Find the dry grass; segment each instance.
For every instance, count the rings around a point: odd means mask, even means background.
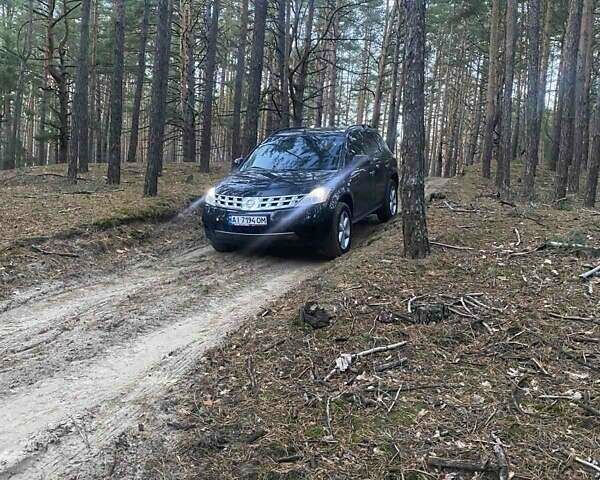
[[[56,280],[63,281],[66,277],[92,275],[98,270],[122,267],[125,263],[138,261],[142,257],[173,245],[174,241],[195,244],[202,235],[197,217],[165,222],[183,209],[191,200],[200,196],[225,173],[221,168],[208,175],[200,174],[197,165],[181,164],[167,164],[163,175],[159,181],[159,197],[143,198],[144,167],[138,164],[128,164],[123,166],[121,186],[108,187],[104,178],[106,165],[91,165],[90,170],[76,186],[69,185],[64,177],[65,166],[36,167],[18,171],[0,172],[0,202],[4,206],[0,210],[0,301],[21,289],[33,285],[47,284]]]
[[[256,479],[365,479],[498,478],[497,473],[469,473],[458,470],[438,470],[427,463],[430,456],[495,463],[492,433],[501,439],[515,479],[592,479],[593,474],[574,459],[600,463],[600,418],[592,413],[600,408],[600,283],[585,284],[576,276],[594,261],[577,252],[546,249],[518,257],[510,254],[532,250],[548,239],[571,239],[600,244],[600,221],[595,213],[575,208],[511,207],[485,195],[493,190],[473,172],[453,181],[446,201],[469,212],[451,211],[442,199],[429,208],[430,237],[440,242],[471,247],[469,252],[434,247],[434,255],[423,261],[408,261],[402,257],[400,223],[393,223],[348,257],[332,262],[321,276],[306,283],[237,332],[205,358],[191,377],[169,394],[175,428],[162,438],[163,451],[147,462],[148,476],[157,478]],[[423,302],[446,302],[458,311],[442,322],[418,325],[401,319],[393,324],[379,322],[380,314],[407,314],[407,300],[424,295]],[[324,381],[339,354],[356,352],[405,340],[408,346],[396,351],[373,355],[355,362],[349,370]],[[298,306],[311,299],[326,307],[333,316],[332,326],[316,331],[298,322]],[[377,373],[375,365],[406,357],[404,366]],[[545,397],[581,395],[581,403]],[[462,303],[469,292],[484,306]],[[516,228],[522,240],[518,246]]]
[[[12,245],[32,238],[62,236],[90,228],[106,228],[137,220],[151,220],[176,213],[193,197],[200,196],[210,184],[223,175],[223,171],[216,171],[209,176],[200,174],[196,164],[167,164],[159,181],[159,197],[147,198],[142,197],[145,169],[140,163],[123,165],[121,185],[114,187],[105,184],[106,165],[90,165],[90,173],[81,175],[80,180],[76,186],[67,184],[64,165],[28,168],[24,170],[0,172],[0,202],[3,206],[0,212],[0,252]]]

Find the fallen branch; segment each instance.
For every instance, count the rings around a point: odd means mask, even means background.
[[[553,241],[548,241],[543,244],[547,248],[564,249],[579,250],[588,251],[593,254],[600,254],[600,248],[598,247],[583,244],[573,243],[569,243]]]
[[[519,230],[516,228],[514,228],[514,232],[515,232],[517,238],[517,242],[515,246],[517,246],[517,247],[521,245],[521,236]]]
[[[587,280],[592,277],[596,276],[600,276],[600,265],[598,265],[598,266],[578,276],[581,278],[585,280]]]
[[[473,209],[455,208],[446,201],[444,201],[445,206],[450,210],[459,213],[477,213],[478,211],[479,210]]]
[[[595,318],[593,317],[584,317],[574,316],[562,315],[557,313],[551,312],[546,312],[547,315],[551,317],[560,319],[565,320],[575,321],[588,322],[597,323]]]
[[[46,250],[32,244],[31,249],[39,253],[46,255],[53,255],[65,257],[75,258],[79,258],[79,254],[67,252],[61,252]]]
[[[598,473],[600,473],[600,466],[594,464],[590,462],[584,460],[577,457],[576,456],[573,460],[583,466],[589,470],[592,470]]]
[[[543,244],[532,249],[519,252],[509,253],[508,258],[527,255],[543,250],[545,248],[545,244]]]
[[[438,246],[445,248],[457,250],[469,251],[473,251],[474,249],[475,248],[468,247],[451,245],[433,241],[428,242],[433,245]]]
[[[394,361],[377,365],[374,366],[374,371],[378,373],[382,373],[383,372],[394,368],[401,367],[407,362],[407,358],[401,358],[401,359]]]
[[[498,472],[499,468],[497,465],[491,464],[488,460],[484,463],[477,463],[468,461],[456,460],[447,458],[433,457],[427,457],[427,464],[430,466],[445,469],[451,469],[462,470],[468,472]]]
[[[39,174],[35,174],[34,176],[42,177],[44,176],[48,176],[62,178],[69,178],[66,176],[61,174],[53,173],[41,173]],[[81,177],[77,177],[77,180],[80,181],[90,181],[90,179],[85,178]]]
[[[376,353],[383,352],[403,347],[409,342],[404,341],[386,346],[376,347],[371,349],[356,353],[352,354],[344,354],[340,355],[336,361],[336,365],[332,371],[323,379],[327,382],[337,371],[342,372],[348,369],[354,360],[369,355]]]

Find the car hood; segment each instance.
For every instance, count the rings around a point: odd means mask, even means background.
[[[313,189],[326,183],[336,175],[337,171],[275,171],[255,169],[251,169],[233,173],[221,181],[216,188],[216,194],[244,197],[258,197],[307,194]]]

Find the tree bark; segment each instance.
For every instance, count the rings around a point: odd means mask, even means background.
[[[535,179],[538,162],[540,135],[540,120],[539,97],[546,92],[541,92],[539,87],[540,81],[540,0],[529,0],[528,21],[527,25],[528,39],[528,78],[526,108],[526,157],[521,194],[523,198],[531,199],[535,198]]]
[[[259,110],[262,90],[261,90],[264,55],[264,47],[267,7],[267,0],[255,0],[255,7],[254,30],[248,87],[248,99],[244,129],[244,141],[243,154],[246,155],[253,149],[257,142],[258,135]],[[309,2],[314,2],[314,0],[309,0]]]
[[[181,113],[183,122],[182,127],[182,140],[183,162],[195,162],[196,158],[196,118],[195,105],[196,101],[195,94],[196,85],[194,49],[194,23],[192,14],[193,8],[193,0],[183,0],[181,3],[182,29],[181,48],[182,69],[181,76]],[[209,42],[211,37],[209,31]]]
[[[424,158],[425,146],[424,103],[425,21],[425,0],[404,0],[406,28],[406,35],[405,80],[403,110],[402,170],[401,188],[403,233],[404,243],[404,255],[414,259],[427,257],[430,250],[427,231],[424,189]]]
[[[217,40],[220,4],[220,0],[213,0],[210,26],[209,30],[205,70],[205,93],[203,101],[202,122],[202,127],[200,143],[200,170],[205,173],[209,172],[210,166],[212,126],[213,96],[216,61]],[[263,39],[264,37],[264,26],[263,28]]]
[[[566,63],[566,37],[563,37],[560,62],[559,66],[557,83],[556,102],[553,119],[552,136],[552,143],[550,153],[547,160],[548,169],[552,171],[556,171],[557,167],[560,148],[562,125],[564,98],[564,88],[563,79],[565,75],[564,71]]]
[[[560,145],[554,192],[555,200],[560,200],[566,197],[569,166],[573,156],[573,151],[575,110],[574,105],[575,100],[576,63],[572,61],[565,61],[562,81],[564,94],[561,125]],[[576,59],[578,54],[583,0],[570,0],[569,17],[563,52],[566,59]],[[559,206],[560,202],[555,203]]]
[[[586,138],[589,138],[589,93],[591,70],[591,65],[588,65],[592,44],[593,10],[594,0],[584,0],[578,51],[576,73],[575,100],[575,124],[573,144],[573,157],[569,168],[568,191],[576,194],[579,190],[581,166],[586,161],[588,152]]]
[[[4,168],[9,169],[13,169],[19,164],[19,160],[21,156],[22,146],[20,135],[22,116],[24,91],[26,84],[26,76],[28,68],[28,64],[32,51],[33,23],[33,10],[34,12],[33,0],[28,0],[28,16],[27,27],[23,50],[20,54],[18,79],[16,85],[17,90],[15,95],[13,116],[6,157]]]
[[[150,124],[147,159],[147,166],[144,189],[144,196],[156,196],[158,192],[158,178],[161,168],[162,142],[163,144],[166,110],[170,46],[169,42],[170,36],[169,32],[171,17],[169,0],[158,0],[157,31],[151,93]]]
[[[232,139],[231,160],[235,160],[241,156],[242,146],[240,130],[241,124],[241,109],[243,94],[243,87],[245,76],[245,61],[248,26],[248,0],[241,0],[240,13],[240,30],[238,43],[234,89],[233,106],[232,129]],[[280,0],[280,9],[284,8],[285,0]]]
[[[136,79],[131,122],[131,128],[128,151],[127,162],[135,162],[137,159],[137,155],[139,139],[139,131],[141,104],[145,76],[146,64],[146,45],[148,40],[149,18],[149,13],[150,7],[149,0],[144,0],[142,22],[138,55],[138,63],[136,75]]]
[[[491,165],[494,143],[494,134],[497,118],[497,111],[498,77],[498,55],[500,39],[500,0],[492,0],[492,10],[490,22],[489,60],[488,79],[488,84],[486,102],[486,111],[485,128],[482,153],[482,174],[484,178],[491,178]]]
[[[315,6],[315,0],[308,0],[308,7],[307,18],[305,28],[305,34],[304,43],[300,57],[298,75],[297,73],[298,81],[292,79],[293,89],[292,103],[293,105],[293,124],[296,128],[302,126],[304,121],[305,93],[308,71],[309,58],[311,53],[312,35]]]
[[[584,201],[584,206],[592,209],[595,205],[597,197],[597,191],[600,166],[600,95],[597,95],[596,106],[592,130],[591,141],[589,153],[588,168],[588,173]]]
[[[402,50],[400,45],[401,41],[400,26],[400,21],[398,21],[396,33],[392,71],[392,76],[389,106],[390,112],[388,116],[388,120],[386,132],[386,143],[390,151],[394,152],[396,148],[398,115],[397,105],[398,93],[400,89],[399,80],[399,66],[401,59]]]
[[[71,132],[71,142],[69,156],[69,161],[68,176],[71,183],[76,183],[79,163],[82,159],[87,164],[89,152],[89,143],[88,139],[89,125],[89,99],[88,90],[89,68],[89,30],[91,7],[91,0],[82,0],[82,6],[79,45],[79,53],[78,57],[75,90],[73,101],[73,110]]]
[[[391,40],[392,27],[398,11],[398,0],[392,0],[394,3],[390,15],[386,17],[386,22],[384,32],[384,36],[378,64],[378,74],[374,97],[373,110],[371,125],[374,128],[379,128],[381,113],[381,106],[383,95],[383,89],[386,76],[386,72],[388,61],[389,48]]]
[[[121,138],[123,118],[123,88],[124,66],[124,35],[125,25],[124,0],[114,0],[115,16],[115,44],[113,68],[113,74],[111,94],[111,119],[109,139],[109,159],[107,173],[107,184],[120,184],[121,162]]]

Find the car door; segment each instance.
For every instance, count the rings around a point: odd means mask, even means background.
[[[379,137],[377,133],[373,131],[369,131],[365,133],[366,141],[366,150],[370,160],[369,163],[368,173],[371,178],[371,183],[370,210],[380,206],[385,196],[385,183],[387,179],[385,179],[385,168],[386,156],[379,143]]]
[[[352,193],[354,204],[354,217],[359,218],[369,213],[371,207],[372,189],[374,185],[373,181],[374,177],[370,173],[371,163],[368,161],[357,164],[353,161],[356,156],[362,156],[367,155],[364,130],[357,130],[351,131],[348,137],[346,151],[346,168],[350,169],[349,177],[350,189]]]
[[[390,168],[394,157],[387,145],[379,134],[375,132],[375,138],[378,150],[378,158],[376,178],[376,188],[383,202],[385,198],[387,185],[391,175]]]

